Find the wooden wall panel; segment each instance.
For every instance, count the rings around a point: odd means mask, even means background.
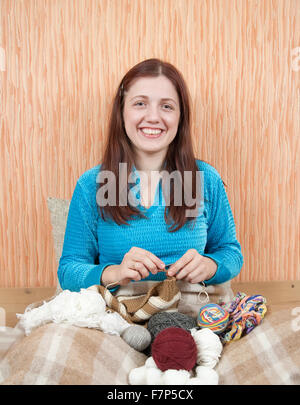
[[[84,171],[98,163],[101,156],[112,95],[124,73],[137,62],[150,57],[159,57],[175,64],[184,75],[189,86],[193,103],[193,131],[195,148],[199,157],[213,164],[223,176],[235,218],[238,235],[246,261],[238,281],[300,280],[300,197],[299,193],[300,75],[300,14],[299,0],[38,0],[0,0],[0,287],[34,287],[55,285],[57,269],[51,236],[51,224],[46,202],[48,195],[70,199],[77,179]]]

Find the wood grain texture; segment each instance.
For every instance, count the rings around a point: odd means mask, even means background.
[[[183,73],[189,87],[193,104],[193,138],[197,156],[211,163],[221,174],[225,182],[245,260],[244,268],[236,281],[300,280],[300,192],[299,188],[300,80],[300,67],[293,52],[300,44],[300,0],[52,0],[1,0],[0,5],[0,214],[0,287],[50,287],[56,284],[56,266],[51,230],[50,217],[46,203],[47,197],[71,198],[77,177],[100,161],[113,94],[122,77],[128,69],[141,60],[157,56],[172,63]]]

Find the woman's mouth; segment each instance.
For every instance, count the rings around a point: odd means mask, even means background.
[[[165,131],[161,129],[157,128],[158,129],[150,128],[139,128],[139,130],[143,136],[145,136],[147,138],[159,138]]]

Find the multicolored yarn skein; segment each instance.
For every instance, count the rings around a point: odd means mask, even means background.
[[[225,332],[220,335],[220,338],[223,344],[225,344],[231,341],[240,339],[243,336],[251,332],[255,326],[259,325],[267,312],[266,298],[261,295],[255,295],[249,296],[239,291],[231,302],[222,306],[229,312],[229,322]]]
[[[219,305],[214,303],[210,303],[201,307],[199,311],[197,319],[197,323],[200,328],[208,328],[215,333],[218,334],[225,330],[228,323],[229,317],[229,313]]]

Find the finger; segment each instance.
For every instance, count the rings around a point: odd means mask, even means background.
[[[122,280],[119,284],[122,286],[126,285],[132,281],[132,279],[130,278],[126,278]]]
[[[141,280],[142,276],[141,274],[136,267],[136,262],[132,260],[131,259],[128,263],[127,261],[127,268],[124,275],[126,277],[124,278],[129,278],[132,280],[138,281]]]
[[[159,269],[157,268],[156,264],[152,262],[149,258],[142,254],[138,254],[136,253],[132,255],[132,260],[134,263],[135,264],[131,267],[142,271],[150,272],[149,271],[154,274],[156,274],[157,273]]]
[[[157,273],[159,269],[158,269],[156,264],[148,257],[145,255],[139,255],[138,257],[136,256],[135,258],[137,262],[141,263],[142,267],[141,265],[140,268],[143,268],[152,273],[155,274]]]
[[[141,248],[136,247],[134,248],[136,252],[144,257],[146,257],[152,262],[156,265],[157,269],[161,269],[161,270],[165,268],[165,265],[163,261],[162,261],[155,255],[151,252]]]
[[[188,279],[186,280],[192,284],[194,284],[202,282],[204,280],[203,275],[203,271],[202,273],[201,269],[198,268],[188,274],[187,278]]]
[[[155,263],[152,259],[147,256],[145,256],[143,260],[143,263],[146,268],[147,266],[147,268],[151,273],[155,274],[163,269],[160,267],[158,267],[157,263]]]
[[[190,280],[189,281],[190,284],[197,284],[203,282],[204,280],[203,276],[199,275],[197,276],[194,278],[193,278]]]
[[[162,270],[166,269],[165,268],[165,263],[157,257],[157,256],[150,252],[148,252],[148,256],[152,262],[154,262],[157,268],[157,269]]]
[[[195,271],[197,267],[197,263],[194,262],[196,261],[191,261],[179,271],[176,275],[176,279],[179,280],[188,279],[189,276],[191,272]]]
[[[135,263],[135,268],[140,274],[142,279],[147,277],[149,276],[149,272],[147,268],[142,264],[144,263],[138,262]],[[156,269],[156,266],[155,267]]]
[[[187,264],[193,260],[194,256],[194,255],[191,251],[187,251],[178,261],[171,265],[168,271],[168,275],[171,276],[173,276],[186,266]]]
[[[135,270],[129,270],[127,274],[126,275],[127,277],[125,278],[130,278],[131,280],[140,281],[142,278],[140,272]]]

